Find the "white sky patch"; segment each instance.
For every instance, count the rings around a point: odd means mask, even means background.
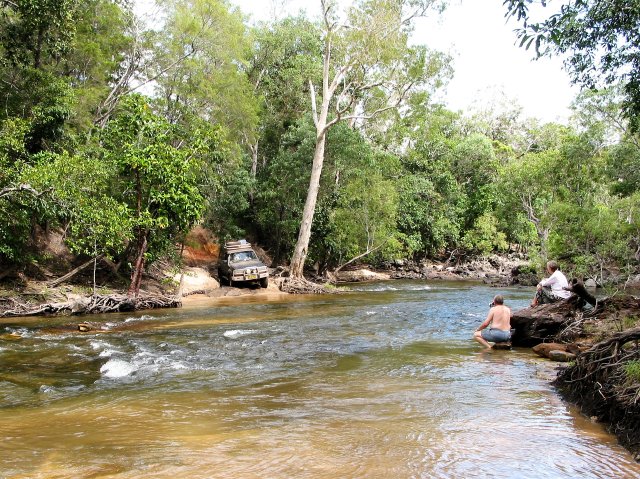
[[[534,51],[518,47],[519,42],[514,31],[519,26],[513,18],[508,23],[504,16],[503,0],[454,0],[441,19],[428,19],[419,21],[414,40],[435,49],[447,52],[453,56],[455,74],[442,99],[450,108],[465,110],[477,104],[490,103],[497,97],[505,97],[522,106],[526,117],[537,117],[542,120],[566,122],[570,114],[569,106],[580,89],[571,85],[568,74],[563,70],[561,58],[545,58],[533,61]]]

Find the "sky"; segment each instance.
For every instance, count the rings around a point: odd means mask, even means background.
[[[443,15],[436,15],[419,21],[416,25],[413,41],[450,54],[453,58],[454,77],[443,91],[439,92],[436,98],[450,109],[468,111],[479,110],[498,104],[522,107],[524,117],[534,117],[546,122],[554,121],[566,123],[570,115],[569,106],[579,91],[578,87],[572,86],[559,58],[533,60],[533,53],[517,46],[515,30],[518,26],[514,20],[507,22],[504,17],[503,0],[449,0],[449,6]],[[237,6],[250,17],[250,22],[267,21],[304,10],[310,18],[319,18],[321,0],[230,0],[232,4]],[[138,5],[150,4],[153,0],[135,0]]]

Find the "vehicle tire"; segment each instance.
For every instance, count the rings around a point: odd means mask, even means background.
[[[263,288],[267,288],[268,286],[268,277],[265,277],[260,279],[260,286]]]
[[[218,278],[220,285],[220,286],[224,286],[228,284],[227,280],[226,279],[223,275],[219,269],[218,274]]]

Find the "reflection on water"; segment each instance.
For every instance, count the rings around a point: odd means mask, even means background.
[[[24,339],[0,344],[0,478],[93,477],[134,478],[145,476],[157,478],[448,478],[452,477],[603,478],[639,477],[640,468],[610,435],[563,403],[547,382],[552,366],[533,357],[529,350],[484,352],[468,338],[484,318],[490,298],[498,291],[482,286],[400,281],[356,287],[350,294],[328,297],[294,297],[273,301],[225,302],[206,307],[161,311],[134,316],[116,315],[91,318],[101,329],[87,334],[72,333],[63,327],[69,318],[51,320],[15,320],[0,322],[0,333],[19,332]],[[507,302],[518,309],[528,302],[531,291],[504,290]]]

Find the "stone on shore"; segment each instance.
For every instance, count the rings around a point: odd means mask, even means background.
[[[340,271],[335,275],[337,280],[340,282],[355,282],[378,281],[390,280],[390,275],[386,273],[380,273],[376,272],[366,269],[358,269],[356,270],[352,270]]]
[[[575,355],[579,350],[578,346],[571,344],[547,343],[542,343],[537,345],[532,348],[535,353],[542,357],[550,358],[550,353],[553,351],[569,352]]]
[[[185,274],[175,274],[172,279],[179,285],[182,276],[182,294],[186,296],[197,293],[205,293],[220,288],[220,285],[216,279],[212,278],[208,271],[206,269],[198,267],[185,267],[183,273]]]
[[[550,360],[558,362],[568,362],[574,360],[576,357],[576,355],[566,351],[555,350],[550,351],[548,356]]]

